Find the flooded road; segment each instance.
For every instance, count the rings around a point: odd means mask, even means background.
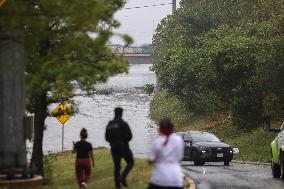
[[[65,124],[64,131],[64,150],[70,150],[72,147],[72,141],[76,141],[79,140],[79,131],[84,127],[88,130],[89,134],[88,140],[92,143],[94,147],[110,147],[104,138],[105,128],[109,120],[113,119],[114,113],[113,111],[115,107],[119,106],[124,109],[123,119],[129,124],[133,134],[133,138],[130,144],[130,146],[136,157],[145,157],[150,143],[156,134],[155,124],[148,118],[150,101],[152,97],[146,94],[143,88],[146,84],[156,84],[156,79],[155,74],[149,70],[151,65],[147,64],[140,65],[134,64],[135,65],[130,65],[128,74],[121,74],[111,78],[107,83],[97,85],[98,93],[88,97],[77,96],[74,99],[78,104],[79,111],[80,113],[69,119]],[[56,118],[46,118],[46,124],[47,128],[44,133],[44,138],[43,149],[45,153],[50,152],[57,152],[61,151],[61,143],[62,127]],[[54,104],[49,107],[52,111],[58,104]]]

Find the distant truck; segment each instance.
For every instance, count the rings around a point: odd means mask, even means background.
[[[272,173],[274,178],[281,178],[284,182],[284,121],[279,129],[272,129],[269,125],[268,130],[266,129],[264,130],[272,132],[278,132],[277,136],[275,138],[271,143],[271,157],[272,155],[271,165]]]

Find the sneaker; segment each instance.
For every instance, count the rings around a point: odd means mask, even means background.
[[[125,178],[124,177],[121,181],[121,184],[125,187],[129,186],[128,185],[128,184]]]
[[[88,185],[84,182],[82,182],[81,185],[82,188],[86,188],[87,189],[88,187]]]

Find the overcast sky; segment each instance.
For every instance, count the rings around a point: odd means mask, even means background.
[[[134,40],[134,45],[140,45],[146,43],[151,43],[153,34],[157,25],[160,21],[162,19],[172,12],[172,5],[167,3],[172,3],[172,0],[127,0],[126,4],[124,9],[120,10],[115,14],[115,18],[120,21],[121,27],[114,32],[121,33],[126,33],[131,36]],[[114,37],[110,40],[112,44],[123,44],[122,40],[119,39],[119,37]],[[157,5],[159,4],[168,4],[166,5],[161,5],[153,7],[144,8],[140,8],[126,9],[125,8],[140,7],[151,5]],[[177,0],[177,7],[179,7],[180,0]]]

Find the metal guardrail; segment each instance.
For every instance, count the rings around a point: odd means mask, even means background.
[[[120,45],[109,45],[109,46],[114,54],[125,54],[123,53],[130,54],[151,54],[152,52],[152,48],[147,46],[143,47],[129,46],[125,46],[127,47]]]

